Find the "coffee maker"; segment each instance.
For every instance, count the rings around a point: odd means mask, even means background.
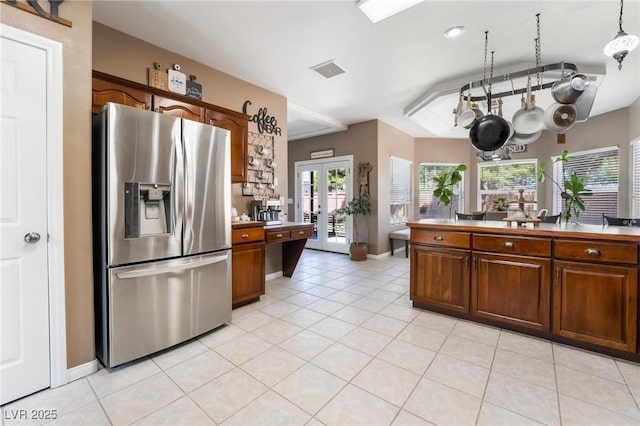
[[[255,200],[251,201],[251,206],[250,208],[252,220],[257,221],[261,221],[265,223],[265,225],[273,225],[282,224],[280,205],[280,199],[266,199],[264,200]]]

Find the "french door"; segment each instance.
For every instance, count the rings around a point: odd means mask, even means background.
[[[313,223],[313,235],[307,240],[306,247],[321,250],[342,253],[348,253],[349,249],[351,230],[351,222],[346,215],[337,213],[337,210],[345,207],[347,202],[352,198],[352,172],[353,156],[344,156],[329,159],[295,162],[296,184],[296,222]]]

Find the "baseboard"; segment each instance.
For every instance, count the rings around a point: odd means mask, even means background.
[[[268,274],[266,274],[265,279],[267,281],[269,281],[283,276],[283,271],[278,271]]]
[[[390,252],[385,252],[377,255],[371,254],[367,254],[367,258],[374,259],[380,259],[391,256],[390,255]]]
[[[95,359],[91,361],[69,369],[67,369],[67,382],[69,383],[92,374],[98,370],[99,364],[98,360]]]

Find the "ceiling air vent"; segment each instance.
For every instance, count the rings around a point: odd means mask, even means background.
[[[332,60],[326,62],[310,67],[311,70],[315,71],[324,77],[328,79],[347,72],[341,67]]]

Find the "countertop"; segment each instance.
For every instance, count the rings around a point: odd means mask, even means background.
[[[232,228],[237,229],[257,227],[264,226],[265,229],[266,230],[278,229],[294,227],[300,227],[313,226],[313,223],[295,222],[283,222],[282,224],[265,226],[263,221],[240,221],[238,222],[232,222]]]
[[[408,222],[407,226],[411,228],[431,228],[456,231],[479,232],[490,232],[496,234],[502,234],[526,236],[556,237],[565,237],[585,239],[628,241],[640,243],[640,227],[614,226],[590,225],[555,224],[539,223],[538,227],[512,227],[503,221],[450,220],[446,219],[424,219],[418,221]]]

